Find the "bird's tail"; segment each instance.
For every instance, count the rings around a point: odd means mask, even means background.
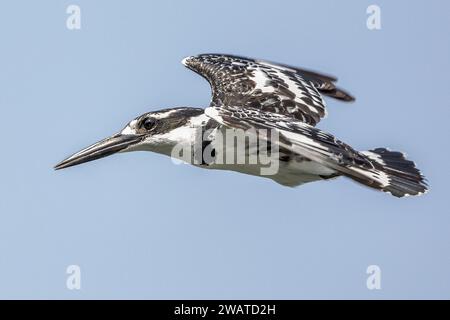
[[[425,178],[415,166],[414,162],[407,160],[402,152],[392,151],[385,148],[376,148],[378,149],[360,152],[363,155],[371,162],[374,168],[367,171],[359,168],[354,175],[350,173],[346,175],[359,182],[373,188],[388,192],[397,197],[402,197],[412,195],[420,195],[428,191],[428,187]]]

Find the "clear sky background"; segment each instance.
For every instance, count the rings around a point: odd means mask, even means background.
[[[448,206],[449,169],[450,63],[450,1],[228,1],[6,1],[0,4],[0,99],[1,121],[0,194],[0,298],[262,298],[266,299],[327,298],[450,298],[450,214]],[[143,113],[171,106],[207,106],[211,97],[207,82],[179,64],[184,56],[209,52],[221,52],[257,57],[313,69],[338,76],[339,84],[357,97],[352,105],[328,100],[329,117],[318,125],[360,150],[383,146],[407,152],[428,178],[432,191],[425,196],[400,199],[365,188],[345,179],[308,184],[293,190],[264,179],[227,172],[204,170],[184,165],[175,165],[166,157],[145,152],[121,154],[56,173],[51,167],[70,154],[121,129],[131,119]],[[382,30],[371,31],[366,28],[366,9],[371,3],[381,6]],[[66,27],[66,7],[72,3],[81,6],[81,30],[70,31]],[[73,264],[81,266],[81,291],[66,289],[66,267]],[[381,290],[366,289],[366,267],[377,264],[382,270]]]

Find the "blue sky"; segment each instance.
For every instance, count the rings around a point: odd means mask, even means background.
[[[153,298],[265,298],[269,299],[328,298],[450,298],[450,216],[447,204],[448,182],[450,91],[448,85],[450,46],[448,38],[450,4],[445,1],[276,1],[76,1],[3,1],[0,7],[0,102],[3,138],[0,177],[0,298]],[[432,192],[422,197],[399,199],[364,188],[346,179],[308,184],[296,189],[285,188],[270,181],[229,172],[203,170],[188,166],[176,166],[166,157],[149,153],[126,153],[55,173],[51,167],[68,155],[122,128],[129,120],[145,112],[173,106],[208,106],[210,96],[208,83],[179,64],[184,56],[209,52],[223,52],[267,59],[338,75],[340,85],[356,96],[356,102],[350,105],[328,100],[329,116],[318,125],[361,151],[382,146],[406,152],[420,167],[429,180]],[[371,4],[380,5],[382,30],[371,31],[366,28],[366,8]],[[381,290],[366,289],[366,267],[377,264],[382,270]],[[66,8],[73,3],[81,7],[81,30],[66,29]],[[81,269],[81,290],[66,289],[66,267],[77,264]]]

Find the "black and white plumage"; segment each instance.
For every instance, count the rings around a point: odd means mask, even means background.
[[[336,78],[297,68],[265,61],[227,55],[204,54],[194,57],[189,57],[183,60],[183,64],[190,69],[198,73],[208,80],[212,89],[212,105],[219,106],[230,106],[251,107],[263,111],[289,115],[294,118],[306,123],[313,125],[317,123],[326,115],[325,102],[321,94],[345,101],[354,101],[353,97],[335,85]]]
[[[131,121],[122,131],[75,154],[58,164],[55,168],[61,169],[110,155],[119,152],[144,150],[174,156],[173,149],[179,144],[194,144],[200,133],[208,132],[208,136],[201,135],[201,151],[209,150],[215,160],[226,154],[228,146],[218,137],[227,130],[246,130],[276,146],[279,151],[279,168],[275,175],[265,176],[285,186],[295,186],[308,182],[345,176],[365,185],[401,197],[408,195],[419,195],[427,191],[427,185],[424,178],[413,162],[407,160],[402,153],[381,148],[360,152],[314,126],[326,115],[324,95],[344,101],[354,101],[353,97],[335,85],[336,78],[298,68],[266,61],[221,54],[204,54],[183,59],[183,64],[208,80],[212,90],[212,101],[207,109],[181,107],[146,113]],[[208,162],[202,161],[193,164],[203,168],[229,170],[260,176],[260,165]],[[247,154],[258,154],[263,152],[259,144],[245,146]],[[280,138],[275,141],[261,135],[263,131],[275,131]]]

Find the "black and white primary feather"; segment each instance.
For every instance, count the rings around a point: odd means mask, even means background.
[[[367,186],[390,193],[397,197],[424,194],[428,188],[424,178],[413,162],[407,160],[402,153],[380,148],[360,152],[329,134],[322,131],[314,126],[326,115],[325,96],[344,101],[353,101],[354,97],[335,85],[336,78],[291,66],[260,60],[221,54],[204,54],[183,59],[184,65],[202,76],[210,83],[212,91],[212,101],[207,109],[181,107],[161,110],[144,114],[131,121],[118,133],[78,152],[56,165],[55,169],[65,168],[120,152],[137,151],[151,151],[183,159],[174,152],[178,145],[201,145],[201,161],[193,162],[195,166],[211,169],[231,170],[247,174],[261,176],[261,164],[243,164],[203,160],[206,151],[214,160],[224,157],[230,147],[222,139],[228,130],[244,130],[277,147],[279,167],[275,174],[264,176],[286,186],[297,186],[307,182],[329,179],[344,176]],[[259,155],[265,152],[259,143],[245,145],[247,155]],[[276,132],[278,138],[274,140],[261,132]]]

